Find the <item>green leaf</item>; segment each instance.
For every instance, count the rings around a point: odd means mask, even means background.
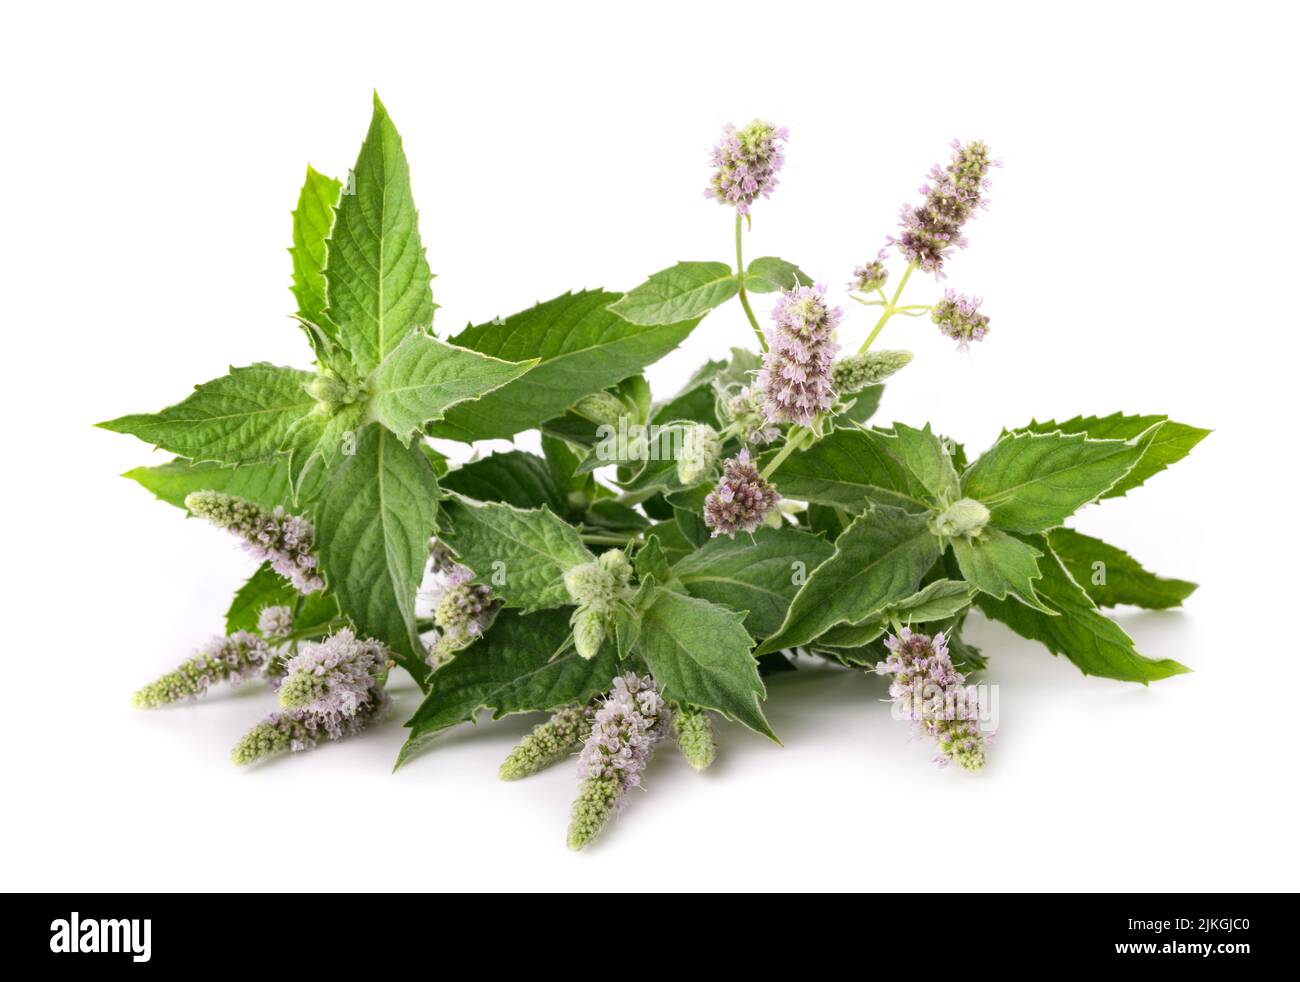
[[[672,398],[654,406],[650,418],[651,423],[664,423],[676,420],[688,420],[709,425],[718,428],[720,424],[716,410],[716,396],[715,383],[728,366],[724,361],[709,361],[696,370],[681,389]]]
[[[188,398],[155,414],[135,414],[96,424],[102,428],[138,437],[148,443],[197,462],[234,464],[263,460],[279,451],[294,422],[314,408],[315,402],[303,387],[313,376],[308,372],[261,363],[245,367],[232,367],[229,374],[196,387]]]
[[[975,590],[969,584],[959,581],[943,579],[934,581],[912,595],[888,607],[877,616],[861,624],[837,626],[828,631],[817,640],[818,646],[845,649],[858,649],[869,645],[884,634],[891,621],[895,620],[905,625],[928,623],[949,620],[968,608]]]
[[[545,460],[530,453],[518,450],[493,454],[450,471],[441,480],[442,487],[480,501],[504,502],[521,509],[546,507],[558,514],[567,513],[568,507],[565,496]]]
[[[273,570],[269,563],[263,563],[236,593],[226,615],[226,635],[241,631],[257,631],[260,612],[267,606],[294,606],[299,595],[293,585]]]
[[[1054,654],[1063,654],[1085,674],[1146,683],[1189,671],[1186,667],[1173,660],[1154,660],[1138,654],[1132,640],[1120,626],[1100,613],[1084,591],[1069,575],[1041,537],[1037,544],[1048,553],[1042,565],[1042,578],[1037,591],[1059,616],[1050,616],[1010,600],[1000,600],[984,595],[976,598],[976,603],[985,614],[1006,624],[1023,637],[1041,642]]]
[[[1127,415],[1115,413],[1105,417],[1077,417],[1064,421],[1032,422],[1025,430],[1038,433],[1062,432],[1067,433],[1083,433],[1094,439],[1134,439],[1158,423],[1164,423],[1147,444],[1141,458],[1131,471],[1103,494],[1103,498],[1122,496],[1162,470],[1184,458],[1210,431],[1169,420],[1165,415]]]
[[[986,527],[980,535],[974,539],[963,537],[953,539],[951,543],[962,575],[976,590],[1001,600],[1011,595],[1021,602],[1046,613],[1051,613],[1037,596],[1034,583],[1041,575],[1037,560],[1042,556],[1041,552],[1017,538],[993,527]]]
[[[509,437],[562,414],[584,396],[616,384],[672,351],[697,325],[697,319],[665,326],[637,327],[606,309],[619,295],[597,290],[562,296],[505,319],[467,328],[451,340],[457,345],[511,362],[539,358],[539,363],[524,375],[472,404],[454,407],[441,422],[431,425],[430,435],[466,441]]]
[[[612,646],[607,645],[590,661],[580,658],[572,648],[555,657],[570,636],[568,611],[548,610],[526,615],[513,610],[502,610],[486,635],[432,675],[428,696],[406,725],[413,731],[396,760],[399,768],[439,733],[461,722],[474,722],[480,710],[491,708],[493,720],[515,713],[553,710],[569,704],[583,704],[607,689],[620,670]]]
[[[647,544],[652,537],[658,541],[665,557],[670,563],[677,562],[683,557],[692,553],[695,547],[685,536],[680,527],[675,520],[671,519],[653,524],[644,534]]]
[[[502,598],[506,606],[523,608],[525,612],[573,604],[563,583],[564,573],[574,566],[593,561],[594,557],[583,544],[576,529],[546,509],[522,510],[503,503],[478,501],[453,494],[444,501],[444,522],[440,537],[483,582],[491,584],[494,594]]]
[[[775,257],[760,257],[751,262],[745,274],[745,285],[747,290],[756,293],[766,293],[793,289],[798,286],[810,286],[814,282],[795,265]]]
[[[856,428],[835,430],[808,449],[791,455],[774,473],[771,479],[785,497],[821,504],[844,507],[857,513],[873,502],[903,508],[910,511],[929,511],[924,489],[894,452],[897,438],[875,431]],[[773,452],[765,456],[764,463],[772,458]]]
[[[413,328],[431,326],[435,307],[430,286],[432,276],[417,229],[417,213],[410,189],[408,165],[398,133],[376,93],[372,120],[349,183],[339,202],[327,246],[325,271],[328,318],[338,327],[340,341],[363,376],[376,368]]]
[[[634,564],[638,579],[643,580],[652,576],[656,582],[666,588],[680,590],[682,586],[671,568],[658,536],[650,536],[635,555]]]
[[[406,442],[425,424],[442,419],[450,407],[478,398],[525,374],[536,363],[536,359],[523,362],[509,362],[449,344],[417,331],[410,334],[380,364],[368,382],[370,415]]]
[[[652,274],[647,281],[609,306],[610,310],[631,323],[646,326],[673,324],[694,318],[699,318],[737,294],[740,283],[727,264],[714,262],[679,262],[673,266]]]
[[[921,580],[940,556],[939,540],[931,533],[927,517],[882,505],[856,518],[835,542],[834,554],[814,570],[792,602],[780,629],[757,650],[759,654],[807,644],[838,624],[861,624],[894,603],[916,592]]]
[[[402,666],[421,684],[428,672],[416,625],[414,604],[428,558],[429,543],[436,526],[439,488],[431,463],[417,447],[406,447],[385,429],[371,424],[359,432],[354,455],[342,456],[327,478],[321,497],[314,510],[322,567],[343,611],[361,633],[384,642]]]
[[[780,628],[790,604],[809,574],[832,555],[835,548],[822,537],[788,527],[779,529],[763,527],[752,537],[714,538],[678,563],[673,571],[692,595],[740,611],[748,611],[743,622],[748,632],[757,637],[768,637]]]
[[[760,703],[767,695],[751,650],[752,640],[742,625],[741,615],[707,601],[659,588],[643,615],[636,650],[644,658],[664,698],[716,711],[772,739],[777,740],[761,711]]]
[[[846,409],[835,417],[834,421],[837,426],[854,428],[853,424],[863,424],[873,417],[879,407],[885,388],[884,383],[868,386],[860,391]]]
[[[989,508],[991,523],[1003,529],[1025,533],[1043,531],[1058,526],[1082,505],[1096,500],[1134,468],[1154,431],[1135,441],[1086,439],[1083,434],[1051,434],[1006,433],[964,473],[961,486],[965,496],[978,500]]]
[[[921,431],[900,423],[895,423],[893,429],[896,439],[893,445],[899,458],[930,496],[936,505],[945,506],[954,502],[961,496],[960,480],[945,445],[932,431],[928,422]]]
[[[136,468],[121,475],[135,481],[166,503],[184,509],[184,499],[193,491],[206,490],[219,491],[239,497],[269,509],[290,505],[292,501],[288,477],[288,461],[283,455],[268,460],[232,466],[209,463],[195,464],[185,458],[177,458],[157,466]]]
[[[1165,609],[1179,606],[1198,586],[1192,582],[1163,578],[1149,572],[1123,550],[1069,528],[1060,528],[1049,532],[1048,541],[1056,556],[1097,605],[1110,607],[1126,604],[1152,609]]]
[[[323,355],[322,338],[338,344],[338,331],[326,315],[326,283],[324,273],[326,254],[326,246],[342,184],[335,179],[319,173],[309,165],[296,209],[293,213],[293,244],[290,250],[293,268],[292,292],[297,302],[297,314],[318,357]]]

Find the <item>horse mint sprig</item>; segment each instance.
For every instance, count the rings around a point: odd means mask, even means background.
[[[776,742],[764,704],[789,695],[780,674],[813,662],[877,676],[862,713],[890,712],[933,740],[937,761],[971,773],[997,764],[988,743],[998,721],[996,633],[982,652],[965,637],[973,619],[995,620],[1094,676],[1146,684],[1188,671],[1174,658],[1143,656],[1106,607],[1177,608],[1196,585],[1155,575],[1122,549],[1071,527],[1079,510],[1137,490],[1189,453],[1209,432],[1145,411],[1041,421],[1022,410],[987,448],[964,445],[946,431],[964,418],[937,393],[931,422],[881,422],[886,385],[924,385],[905,335],[936,328],[963,350],[978,341],[991,356],[1026,327],[1002,322],[995,336],[979,299],[935,281],[956,275],[977,214],[988,207],[992,153],[981,141],[959,141],[903,211],[894,236],[865,232],[862,251],[816,277],[776,254],[746,259],[746,240],[767,209],[782,207],[777,185],[796,136],[775,122],[726,127],[713,151],[703,207],[730,209],[717,258],[675,262],[628,290],[563,290],[528,309],[503,316],[486,296],[476,310],[438,313],[401,136],[376,96],[369,129],[345,182],[308,166],[289,230],[294,322],[304,341],[299,367],[256,362],[222,370],[159,412],[127,414],[99,425],[173,454],[171,460],[127,473],[161,500],[232,533],[258,565],[233,593],[222,634],[134,697],[140,707],[198,700],[216,684],[265,678],[268,714],[238,741],[231,758],[240,765],[358,735],[384,722],[399,667],[423,693],[397,764],[434,749],[442,732],[483,715],[546,714],[503,761],[499,776],[513,781],[568,762],[580,778],[566,838],[575,849],[589,846],[644,786],[660,788],[651,754],[667,736],[696,771],[718,758],[724,725],[739,724]],[[675,391],[652,391],[644,372],[734,301],[754,334],[750,347],[719,350]],[[863,754],[911,754],[902,737],[860,748]],[[811,236],[844,217],[800,215]],[[876,344],[892,325],[894,346]]]

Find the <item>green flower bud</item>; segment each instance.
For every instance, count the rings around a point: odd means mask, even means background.
[[[306,384],[306,389],[309,395],[318,402],[322,403],[329,407],[335,407],[344,403],[348,393],[348,385],[332,374],[319,374]]]
[[[694,707],[679,706],[673,720],[674,732],[679,748],[690,765],[697,771],[703,771],[711,765],[717,756],[717,748],[714,736],[712,720],[708,712]]]
[[[832,367],[832,382],[836,393],[841,396],[853,394],[868,386],[880,383],[910,363],[913,357],[911,352],[899,350],[886,351],[868,351],[847,356],[836,361]]]
[[[578,606],[593,609],[603,614],[608,614],[629,602],[633,593],[630,585],[633,569],[622,550],[609,550],[596,561],[572,567],[564,574],[564,583],[569,596]]]
[[[973,499],[963,498],[953,504],[934,518],[932,525],[932,529],[936,535],[946,538],[971,537],[978,536],[988,522],[990,514],[986,506]]]
[[[573,806],[567,841],[569,848],[579,851],[595,839],[611,818],[623,790],[618,779],[612,776],[587,779],[583,781]]]
[[[577,653],[583,658],[589,660],[597,655],[604,641],[606,633],[606,618],[603,613],[590,607],[580,607],[574,614],[571,621]]]
[[[628,408],[618,397],[607,391],[602,390],[584,397],[573,406],[573,411],[594,423],[617,426],[620,419],[628,414]]]
[[[535,727],[510,753],[500,768],[499,775],[502,780],[516,780],[538,772],[580,751],[591,731],[591,713],[586,707],[570,706],[559,710],[547,721]]]
[[[698,424],[687,429],[684,436],[680,455],[677,460],[677,476],[681,483],[690,486],[697,484],[709,475],[720,452],[721,444],[718,432],[706,424]]]

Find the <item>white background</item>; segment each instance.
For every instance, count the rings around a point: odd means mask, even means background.
[[[715,4],[629,5],[219,4],[204,13],[176,5],[26,5],[8,12],[2,54],[5,484],[3,752],[0,887],[36,889],[849,888],[860,889],[1296,889],[1295,564],[1285,558],[1299,527],[1290,429],[1297,373],[1294,7],[1260,4]],[[562,843],[575,777],[567,765],[513,786],[497,781],[495,767],[533,718],[462,728],[395,776],[388,772],[418,695],[407,685],[392,723],[361,738],[243,772],[228,765],[228,748],[274,701],[255,686],[172,711],[134,712],[128,696],[219,629],[229,594],[253,568],[228,539],[115,475],[167,456],[90,423],[175,402],[194,384],[258,359],[307,367],[308,352],[289,314],[289,218],[306,162],[339,175],[351,165],[378,88],[405,138],[443,334],[578,287],[628,288],[676,259],[730,259],[731,213],[701,195],[720,126],[761,116],[790,127],[789,161],[776,196],[757,206],[748,255],[781,254],[841,291],[854,265],[872,256],[952,137],[985,139],[1005,164],[950,283],[985,297],[993,334],[965,358],[926,321],[894,320],[881,343],[914,349],[917,361],[889,387],[880,417],[933,424],[978,449],[1006,425],[1079,413],[1160,412],[1217,430],[1189,459],[1129,496],[1081,513],[1078,526],[1119,543],[1154,570],[1203,583],[1183,612],[1120,614],[1145,654],[1182,660],[1196,672],[1145,688],[1081,676],[1069,663],[982,621],[972,629],[1001,688],[1001,732],[983,775],[938,770],[883,703],[880,679],[816,669],[772,681],[768,713],[784,749],[727,725],[717,766],[697,776],[667,747],[652,764],[646,787],[597,847],[575,856]],[[697,363],[750,339],[738,305],[709,316],[684,347],[649,371],[657,393],[668,394]],[[852,309],[841,336],[852,344],[869,326],[869,311]],[[907,297],[926,302],[936,286],[918,275]]]

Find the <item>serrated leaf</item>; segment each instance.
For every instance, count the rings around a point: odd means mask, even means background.
[[[817,645],[834,648],[855,649],[866,647],[884,634],[889,623],[894,620],[904,625],[921,624],[950,620],[968,608],[975,591],[971,585],[960,581],[943,579],[932,582],[916,593],[886,608],[879,617],[858,625],[842,625],[828,631],[817,640]]]
[[[822,537],[788,527],[779,529],[763,527],[754,533],[752,540],[748,537],[710,539],[698,550],[679,561],[673,571],[691,595],[740,611],[748,611],[744,621],[745,628],[756,637],[768,637],[780,628],[790,604],[809,574],[832,555],[834,547]]]
[[[679,262],[673,266],[652,274],[647,281],[629,292],[610,306],[610,310],[631,323],[645,326],[666,325],[701,317],[739,292],[740,282],[727,264],[714,262]]]
[[[1059,528],[1049,533],[1048,541],[1053,551],[1075,580],[1098,606],[1133,605],[1150,609],[1165,609],[1179,606],[1197,587],[1195,583],[1160,577],[1146,570],[1130,555],[1118,548],[1069,528]]]
[[[1138,654],[1132,640],[1120,626],[1099,612],[1086,593],[1070,576],[1040,537],[1037,542],[1045,552],[1038,592],[1058,616],[1050,616],[1010,600],[1000,601],[986,595],[977,596],[976,603],[985,614],[1006,624],[1023,637],[1041,642],[1054,654],[1063,654],[1085,674],[1146,683],[1189,671],[1186,667],[1170,659],[1154,660]]]
[[[290,249],[293,268],[292,292],[297,302],[297,314],[318,357],[324,354],[322,339],[338,344],[337,328],[330,322],[326,312],[326,285],[324,273],[326,254],[326,242],[332,225],[342,183],[318,172],[309,165],[296,208],[293,213],[293,244]]]
[[[759,705],[767,694],[751,651],[752,641],[742,624],[741,615],[701,599],[659,588],[643,615],[636,651],[646,662],[664,698],[715,711],[776,741]]]
[[[896,439],[893,446],[897,455],[937,506],[941,507],[952,503],[961,496],[960,481],[950,456],[943,443],[932,431],[928,422],[921,431],[901,423],[895,423],[893,429]]]
[[[340,340],[362,376],[374,370],[413,328],[431,326],[435,307],[430,286],[432,276],[417,228],[418,217],[410,189],[409,170],[399,134],[376,93],[372,119],[349,183],[340,199],[327,245],[325,271],[328,318],[337,326]]]
[[[526,373],[537,361],[510,362],[449,344],[419,332],[412,332],[380,364],[368,381],[370,415],[406,442],[425,424],[442,419],[452,406],[477,399]]]
[[[925,490],[893,451],[896,438],[876,431],[855,428],[835,430],[810,448],[793,454],[776,470],[771,479],[785,497],[845,508],[857,513],[873,502],[914,511],[928,511],[930,506],[925,497]],[[776,452],[764,456],[765,463]]]
[[[557,514],[563,514],[569,509],[565,497],[545,459],[523,451],[508,451],[493,454],[450,471],[441,480],[442,487],[480,501],[504,502],[521,509],[546,507]]]
[[[1094,439],[1134,439],[1158,423],[1164,423],[1150,440],[1141,458],[1131,471],[1103,494],[1103,498],[1122,496],[1157,473],[1182,459],[1212,431],[1169,420],[1165,415],[1127,415],[1115,413],[1105,417],[1077,417],[1064,421],[1031,422],[1024,430],[1037,433],[1063,432],[1068,433],[1083,433]]]
[[[1002,529],[1032,534],[1058,526],[1081,506],[1096,500],[1132,470],[1144,453],[1152,431],[1132,441],[1087,439],[1083,434],[1037,434],[1020,432],[1005,434],[962,475],[962,493],[988,506],[992,523]]]
[[[491,584],[494,594],[502,598],[506,606],[523,608],[526,612],[572,604],[563,582],[564,573],[574,566],[593,561],[595,557],[583,544],[576,529],[546,509],[523,510],[504,503],[478,501],[453,494],[444,501],[443,524],[439,537],[485,583]]]
[[[288,474],[288,461],[283,455],[265,461],[253,462],[235,466],[207,463],[196,464],[185,458],[177,458],[157,466],[135,468],[121,475],[135,481],[155,495],[159,500],[184,509],[184,500],[192,492],[202,490],[219,491],[239,497],[269,509],[279,506],[289,506],[292,502]]]
[[[1035,590],[1035,583],[1041,576],[1038,560],[1043,554],[1025,542],[996,528],[989,526],[976,538],[959,537],[950,541],[962,575],[976,590],[1000,600],[1011,596],[1023,603],[1050,615],[1051,611],[1043,605]]]
[[[792,602],[780,629],[757,649],[759,654],[807,644],[837,625],[863,623],[892,604],[917,592],[921,580],[940,555],[939,541],[930,531],[927,517],[882,505],[856,518],[835,542],[834,553],[813,571]]]
[[[429,543],[436,526],[439,488],[431,463],[417,447],[404,447],[394,435],[374,424],[359,432],[354,455],[343,455],[329,473],[314,512],[321,562],[330,588],[335,592],[342,610],[354,623],[359,633],[384,641],[401,665],[422,685],[428,671],[416,624],[414,604],[428,558]]]
[[[643,581],[652,576],[658,584],[670,589],[680,589],[681,585],[671,568],[666,555],[663,550],[660,540],[657,536],[650,536],[634,556],[634,565],[638,579]]]
[[[316,405],[303,386],[313,377],[311,373],[262,363],[244,367],[232,367],[229,374],[197,386],[192,394],[183,401],[154,414],[132,414],[96,425],[111,431],[133,435],[153,445],[198,462],[236,464],[266,459],[278,452],[292,424]]]
[[[799,286],[811,286],[814,282],[795,265],[775,257],[760,257],[751,262],[746,272],[745,279],[746,290],[756,293],[767,293],[782,290],[787,291]]]
[[[597,290],[564,295],[503,320],[467,328],[450,340],[457,345],[511,362],[537,358],[540,362],[527,373],[476,402],[452,408],[444,420],[429,427],[430,435],[466,441],[508,437],[561,415],[583,397],[609,387],[634,374],[676,348],[699,321],[651,327],[635,326],[606,309],[620,295]]]
[[[491,709],[493,720],[515,713],[554,710],[566,705],[582,704],[610,688],[612,680],[621,671],[612,647],[607,645],[591,661],[580,658],[572,648],[553,658],[570,637],[569,611],[547,610],[529,614],[503,609],[486,635],[433,674],[426,699],[406,725],[413,731],[396,760],[399,768],[439,733],[456,724],[474,721],[480,710]]]

